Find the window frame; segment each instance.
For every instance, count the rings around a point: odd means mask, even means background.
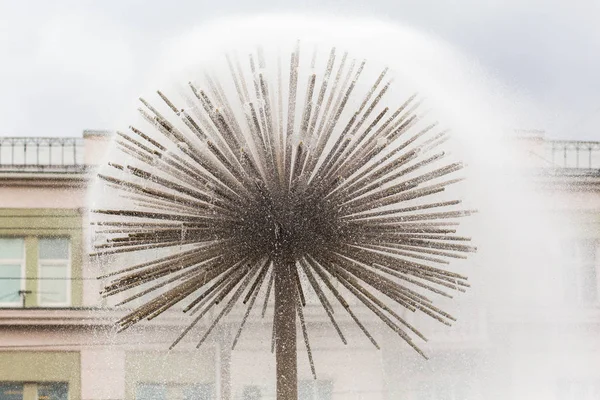
[[[37,303],[38,307],[49,308],[71,307],[72,303],[72,241],[70,236],[37,236],[37,275],[36,279]],[[42,289],[41,287],[44,279],[42,279],[42,263],[46,265],[63,265],[66,260],[66,276],[64,282],[66,290],[66,301],[62,303],[47,303],[42,301]],[[40,256],[40,241],[44,239],[65,239],[68,244],[67,248],[68,252],[68,259],[42,259]]]
[[[22,239],[22,258],[20,259],[21,271],[19,291],[23,291],[26,290],[26,255],[26,242],[25,237],[19,236],[6,236],[2,235],[0,238],[13,239]],[[17,293],[17,302],[7,302],[0,300],[0,308],[24,308],[24,303],[23,298],[21,294]],[[0,258],[0,266],[9,265],[20,264],[16,259],[6,259]]]

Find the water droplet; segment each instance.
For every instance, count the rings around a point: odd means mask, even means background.
[[[377,147],[381,148],[382,147],[386,147],[389,143],[388,139],[384,137],[383,137],[376,139],[376,143]]]
[[[186,152],[190,150],[190,147],[188,143],[181,141],[177,143],[177,146],[181,151]]]

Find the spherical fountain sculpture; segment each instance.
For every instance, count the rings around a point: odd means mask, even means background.
[[[105,198],[121,198],[119,206],[95,208],[97,241],[94,256],[108,256],[117,253],[172,249],[171,253],[103,275],[113,279],[102,292],[106,297],[124,292],[134,293],[119,304],[145,297],[146,302],[117,322],[123,330],[145,319],[152,319],[179,303],[186,302],[183,311],[195,315],[186,329],[173,342],[174,347],[213,309],[218,313],[197,340],[199,348],[220,321],[240,302],[246,308],[232,345],[236,345],[261,292],[263,317],[270,302],[274,302],[272,341],[276,356],[277,399],[297,399],[297,326],[299,322],[313,375],[317,377],[303,311],[307,291],[313,291],[342,342],[347,341],[335,317],[333,302],[338,302],[377,349],[379,344],[351,307],[347,296],[353,296],[418,353],[426,357],[415,340],[426,340],[425,336],[402,316],[398,308],[419,313],[449,326],[454,317],[435,306],[428,293],[450,297],[449,290],[465,291],[467,277],[452,271],[449,262],[475,250],[467,238],[456,234],[459,219],[473,213],[460,207],[460,200],[445,195],[446,187],[460,182],[461,163],[449,161],[443,149],[450,134],[425,112],[418,94],[393,92],[392,72],[383,66],[371,81],[363,75],[368,61],[335,46],[322,53],[299,41],[286,51],[259,42],[242,57],[236,52],[222,54],[222,69],[206,68],[179,90],[158,91],[155,101],[141,99],[141,122],[116,136],[117,148],[109,155],[108,169],[97,176],[106,184]]]

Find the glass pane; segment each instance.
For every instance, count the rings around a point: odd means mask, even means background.
[[[331,400],[332,398],[333,386],[333,382],[331,381],[317,381],[317,399],[320,400]]]
[[[243,392],[243,397],[242,395],[243,400],[261,400],[262,396],[260,388],[257,386],[245,386]]]
[[[0,265],[0,303],[20,303],[20,297],[18,293],[21,288],[21,275],[22,269],[21,265],[10,264],[8,265]]]
[[[66,263],[62,265],[56,265],[40,264],[40,278],[39,283],[40,299],[43,304],[47,304],[58,303],[62,304],[67,302],[67,291],[69,287],[69,281],[66,280],[67,276],[67,266]]]
[[[68,400],[68,383],[42,383],[38,385],[38,400]]]
[[[13,383],[0,383],[0,400],[23,400],[23,384]]]
[[[69,239],[65,238],[39,238],[39,259],[69,259]]]
[[[299,400],[314,400],[314,388],[313,381],[303,380],[299,382],[298,383],[298,394]]]
[[[212,400],[214,391],[212,384],[195,384],[197,385],[182,387],[183,396],[183,400]]]
[[[136,396],[136,400],[167,400],[166,391],[166,387],[165,385],[145,383],[140,383],[137,387]]]
[[[23,259],[24,253],[23,249],[24,247],[24,238],[0,238],[0,259],[4,259],[15,260]]]

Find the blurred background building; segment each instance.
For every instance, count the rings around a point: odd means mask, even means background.
[[[86,255],[89,243],[87,210],[90,179],[109,143],[110,132],[86,130],[80,138],[0,137],[0,400],[134,400],[201,399],[252,400],[274,398],[274,383],[264,383],[264,376],[274,376],[274,358],[270,353],[270,320],[253,319],[238,348],[232,353],[229,348],[236,326],[219,331],[209,344],[197,350],[192,339],[170,352],[165,351],[175,334],[189,320],[176,311],[117,335],[112,325],[124,311],[109,307],[99,295],[98,269]],[[454,400],[477,399],[489,368],[504,368],[509,379],[501,384],[517,393],[527,384],[531,393],[542,393],[544,399],[583,400],[600,398],[600,191],[600,142],[562,141],[546,140],[540,131],[519,132],[519,146],[526,152],[536,179],[547,195],[561,199],[555,212],[585,228],[564,240],[568,255],[558,295],[573,313],[553,318],[530,322],[543,333],[550,329],[558,339],[574,330],[587,332],[596,339],[583,342],[574,356],[590,358],[588,365],[598,365],[595,371],[571,373],[567,354],[562,365],[542,366],[551,369],[536,382],[521,382],[520,366],[510,356],[497,350],[496,342],[503,341],[528,357],[542,357],[537,348],[517,349],[522,322],[510,312],[491,319],[483,304],[474,312],[477,317],[466,320],[449,330],[438,326],[430,328],[431,360],[423,365],[405,347],[387,347],[378,352],[363,338],[357,338],[347,348],[325,333],[311,336],[320,379],[312,380],[305,354],[299,354],[300,398],[304,400],[361,399]],[[314,326],[327,323],[317,306],[307,306],[308,323]],[[464,370],[444,361],[456,357],[458,353],[464,358]],[[389,335],[378,323],[372,328],[381,336]],[[493,330],[494,325],[514,327]],[[430,380],[432,370],[439,379]]]

